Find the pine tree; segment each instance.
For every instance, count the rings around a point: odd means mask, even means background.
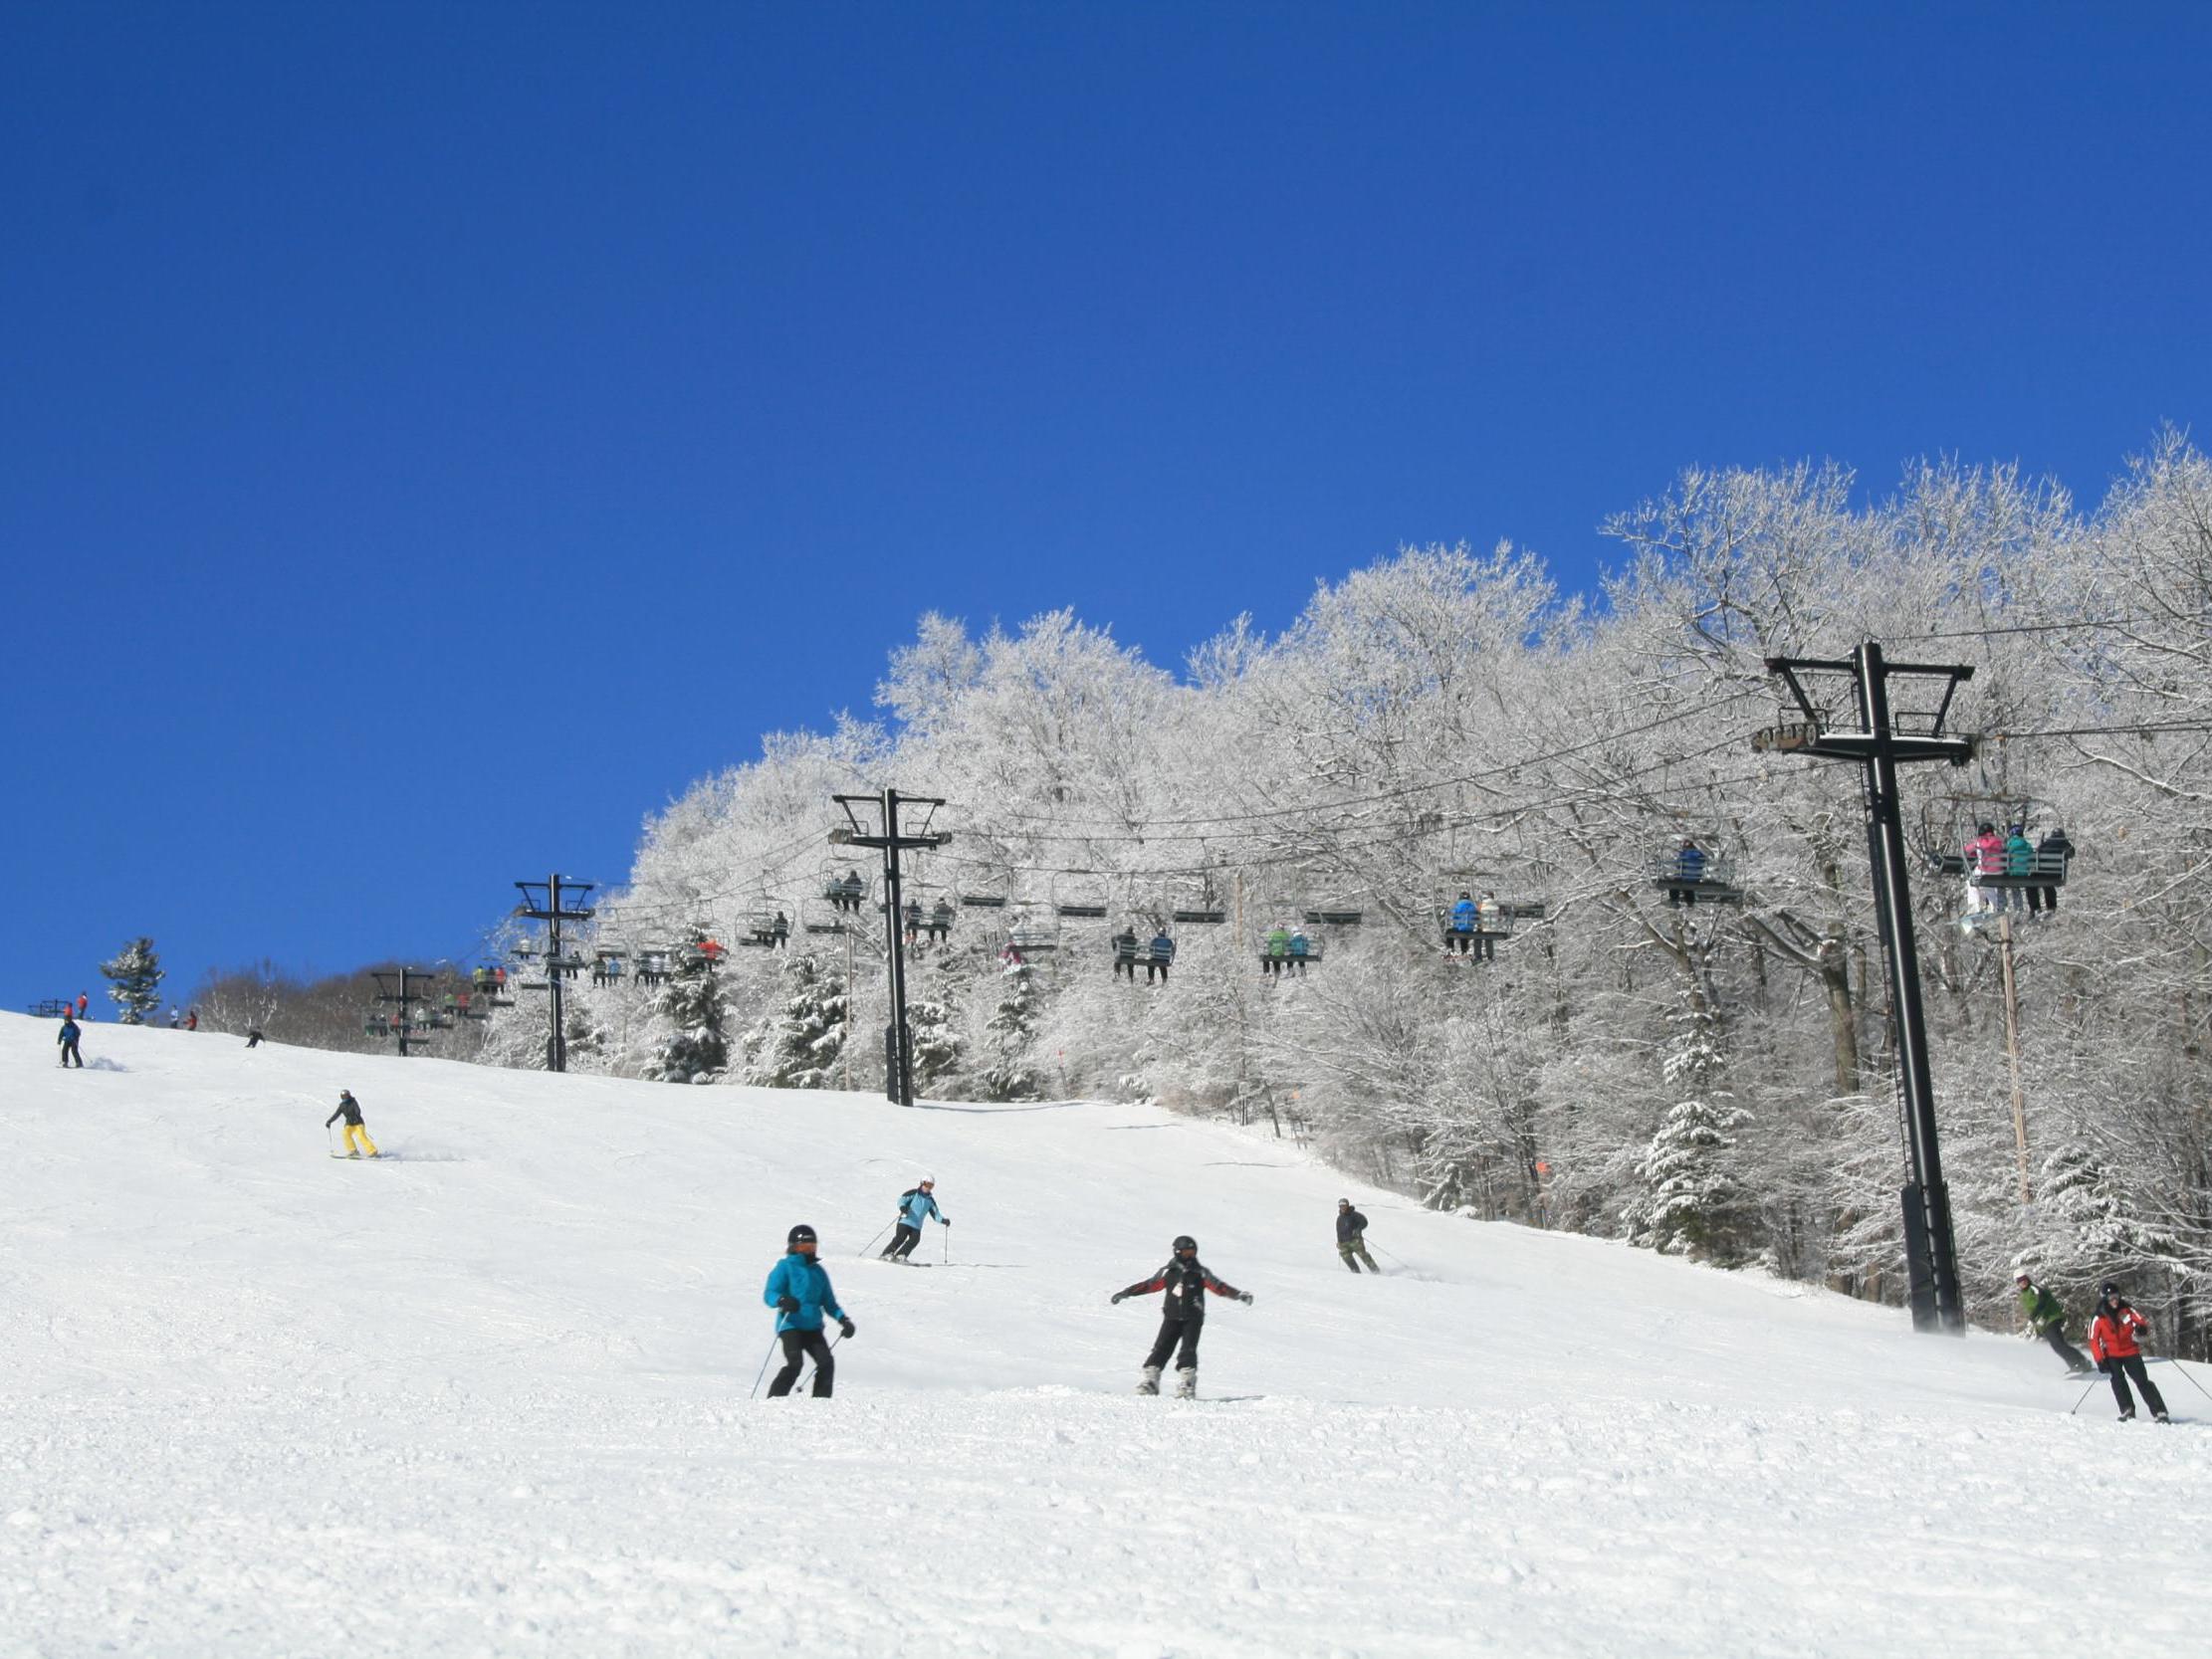
[[[999,1001],[986,1025],[994,1050],[979,1079],[980,1098],[993,1103],[1042,1099],[1042,1078],[1029,1058],[1042,1007],[1041,990],[1034,965],[1024,960],[1009,962],[1002,973]]]
[[[913,1080],[918,1096],[957,1071],[967,1044],[956,1024],[958,1012],[949,976],[941,968],[930,975],[927,987],[908,998],[908,1020],[913,1052]]]
[[[2180,1244],[2168,1233],[2138,1218],[2098,1154],[2078,1142],[2063,1145],[2045,1159],[2038,1188],[2038,1209],[2055,1224],[2039,1247],[2051,1279],[2087,1288],[2105,1275],[2134,1272],[2154,1263],[2174,1263],[2180,1255]]]
[[[748,1060],[745,1080],[753,1085],[781,1088],[826,1088],[834,1086],[847,1030],[848,998],[842,973],[810,953],[792,955],[782,964],[783,1004],[747,1033],[744,1041]]]
[[[667,1027],[644,1071],[649,1080],[704,1085],[717,1081],[729,1063],[729,1045],[725,1030],[725,1001],[718,968],[698,947],[709,935],[694,929],[688,943],[694,948],[679,951],[672,975],[659,992],[657,1014]]]
[[[120,1007],[119,1022],[128,1025],[143,1024],[146,1013],[158,1007],[160,999],[158,986],[166,971],[160,967],[151,938],[141,936],[131,941],[113,958],[101,964],[100,971],[112,982],[109,995]]]
[[[1676,1016],[1681,1028],[1668,1046],[1663,1072],[1668,1086],[1683,1093],[1655,1134],[1637,1169],[1646,1190],[1622,1212],[1634,1243],[1730,1267],[1741,1261],[1752,1218],[1749,1197],[1735,1170],[1735,1134],[1752,1120],[1719,1084],[1722,1059],[1709,1010],[1694,1008]]]

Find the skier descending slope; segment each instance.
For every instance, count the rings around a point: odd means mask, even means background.
[[[1128,1297],[1166,1291],[1162,1329],[1145,1362],[1139,1394],[1158,1394],[1161,1372],[1172,1352],[1177,1355],[1178,1397],[1189,1398],[1196,1396],[1198,1348],[1206,1315],[1205,1297],[1208,1292],[1251,1305],[1254,1298],[1215,1278],[1198,1259],[1196,1240],[1184,1234],[1174,1239],[1172,1260],[1154,1276],[1113,1294],[1109,1302],[1117,1305]]]
[[[2158,1422],[2170,1420],[2159,1391],[2148,1378],[2137,1338],[2149,1336],[2149,1323],[2126,1302],[2116,1283],[2107,1282],[2101,1287],[2099,1306],[2091,1322],[2087,1341],[2101,1370],[2108,1375],[2122,1422],[2134,1419],[2135,1409],[2126,1380],[2131,1374]]]
[[[901,1195],[899,1219],[892,1240],[880,1254],[881,1259],[906,1263],[920,1237],[923,1223],[933,1216],[949,1228],[949,1218],[938,1208],[934,1195],[934,1179],[926,1177],[915,1186]]]
[[[360,1147],[365,1146],[367,1154],[371,1158],[379,1156],[378,1149],[366,1132],[360,1108],[349,1090],[341,1090],[337,1107],[326,1122],[326,1130],[342,1118],[345,1124],[343,1139],[349,1150],[341,1154],[333,1152],[332,1156],[361,1157]]]
[[[817,1239],[812,1227],[798,1223],[787,1234],[787,1253],[770,1273],[764,1292],[764,1302],[778,1312],[776,1328],[786,1361],[769,1387],[769,1398],[788,1396],[805,1359],[811,1356],[816,1366],[811,1392],[815,1398],[831,1397],[835,1362],[822,1336],[824,1313],[838,1321],[842,1339],[852,1339],[856,1328],[837,1302],[828,1275],[815,1258]]]

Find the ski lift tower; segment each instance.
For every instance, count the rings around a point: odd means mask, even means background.
[[[898,924],[901,908],[901,852],[941,849],[952,841],[950,832],[931,832],[928,827],[935,810],[945,804],[942,798],[906,796],[888,787],[878,795],[839,794],[832,797],[846,814],[847,824],[829,831],[831,845],[876,848],[883,852],[885,885],[886,958],[892,1019],[885,1032],[886,1099],[903,1106],[913,1106],[913,1045],[906,1010],[904,933]],[[898,814],[902,806],[926,808],[921,831],[902,835]],[[872,808],[878,832],[864,824],[856,808]]]
[[[1901,1195],[1913,1329],[1964,1335],[1965,1323],[1950,1206],[1941,1170],[1898,790],[1899,763],[1938,760],[1964,766],[1977,750],[1975,737],[1946,734],[1944,727],[1956,690],[1974,675],[1972,666],[1887,663],[1879,644],[1869,640],[1843,661],[1767,658],[1766,670],[1782,680],[1805,721],[1754,734],[1753,749],[1859,761],[1864,768],[1877,921],[1887,968],[1910,1178]],[[1909,694],[1909,707],[1892,708],[1892,681]]]
[[[548,964],[565,964],[560,933],[562,923],[589,921],[596,912],[586,902],[597,884],[575,881],[554,873],[546,882],[516,881],[524,899],[514,912],[515,917],[548,923]],[[563,972],[550,966],[544,986],[550,997],[550,1017],[547,1053],[549,1070],[557,1074],[565,1072],[565,1048],[562,993]]]
[[[371,970],[371,977],[377,982],[378,990],[375,1000],[380,1004],[398,1004],[398,1013],[384,1023],[384,1029],[395,1038],[399,1056],[408,1057],[412,1047],[424,1046],[429,1039],[416,1033],[429,1028],[415,1018],[413,1005],[425,997],[426,991],[420,982],[433,978],[422,970],[403,967],[395,970]]]

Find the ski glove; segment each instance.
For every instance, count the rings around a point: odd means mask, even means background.
[[[1117,1305],[1123,1300],[1126,1293],[1120,1292],[1115,1292],[1110,1297],[1110,1305]]]
[[[842,1339],[850,1339],[854,1337],[856,1328],[853,1322],[848,1318],[844,1318],[839,1321]]]
[[[2112,1371],[2114,1362],[2109,1357],[2098,1359],[2098,1368],[2100,1372],[2108,1374]]]
[[[1250,1306],[1253,1302],[1253,1297],[1251,1293],[1240,1293],[1238,1299],[1243,1305]]]
[[[776,1305],[777,1310],[781,1313],[788,1314],[796,1313],[801,1306],[795,1298],[786,1295],[778,1298]]]

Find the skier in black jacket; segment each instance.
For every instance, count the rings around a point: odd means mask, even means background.
[[[360,1147],[365,1146],[367,1154],[371,1159],[380,1155],[377,1147],[366,1132],[359,1105],[348,1090],[341,1090],[337,1107],[326,1122],[327,1130],[342,1118],[345,1126],[343,1137],[348,1149],[344,1154],[332,1151],[332,1155],[358,1159],[361,1155]]]
[[[1137,1392],[1157,1395],[1162,1370],[1172,1352],[1177,1355],[1178,1397],[1195,1398],[1197,1378],[1197,1352],[1206,1315],[1205,1297],[1208,1292],[1251,1305],[1253,1297],[1218,1280],[1198,1260],[1196,1241],[1187,1234],[1175,1238],[1171,1261],[1149,1280],[1141,1281],[1111,1295],[1110,1302],[1117,1305],[1128,1297],[1166,1291],[1162,1329],[1147,1358]]]
[[[1336,1220],[1337,1249],[1346,1266],[1356,1275],[1361,1271],[1355,1256],[1366,1262],[1368,1269],[1379,1274],[1380,1270],[1364,1243],[1364,1232],[1368,1223],[1366,1217],[1352,1207],[1351,1199],[1340,1199]]]

